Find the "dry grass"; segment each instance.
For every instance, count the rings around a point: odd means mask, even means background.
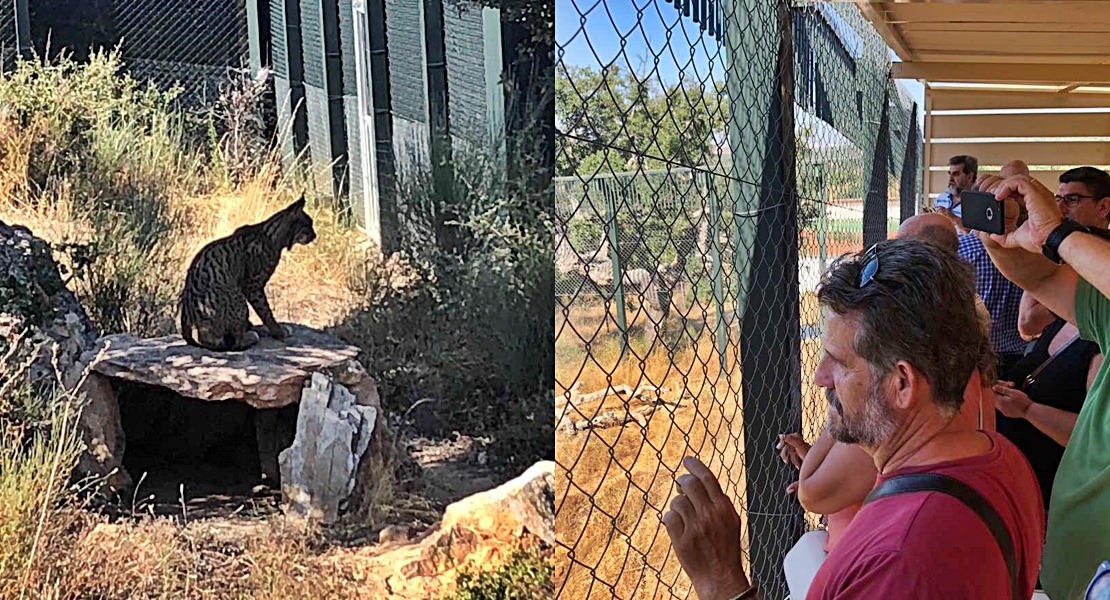
[[[285,252],[266,290],[276,318],[316,327],[326,327],[336,322],[357,306],[355,284],[372,248],[366,236],[357,229],[343,224],[334,210],[327,206],[310,206],[307,210],[313,218],[318,237],[313,243]],[[151,277],[169,278],[176,290],[182,285],[189,261],[207,243],[231,234],[237,227],[260,222],[297,199],[291,189],[276,188],[261,177],[237,190],[219,189],[204,195],[174,199],[170,208],[188,216],[181,229],[172,236],[173,244],[164,248],[166,270]],[[88,216],[65,197],[56,202],[34,205],[0,200],[0,221],[27,226],[38,236],[55,245],[81,243],[91,238],[93,225]],[[64,264],[67,257],[59,255]]]
[[[326,548],[317,532],[295,527],[278,516],[262,522],[197,522],[183,525],[167,518],[109,524],[100,518],[73,508],[68,510],[72,527],[67,536],[54,538],[48,550],[49,561],[40,562],[23,585],[0,590],[0,598],[205,598],[367,598],[366,583],[326,558],[335,552]]]
[[[259,222],[299,197],[304,183],[278,175],[276,155],[261,161],[263,171],[245,179],[229,175],[226,157],[159,94],[141,91],[119,71],[115,57],[98,56],[82,66],[60,59],[57,64],[21,63],[15,73],[0,77],[0,220],[27,227],[54,245],[64,278],[104,334],[125,331],[145,336],[173,333],[174,302],[190,260],[201,247],[243,225]],[[0,598],[380,598],[390,594],[384,581],[368,582],[365,572],[351,566],[350,551],[329,546],[320,532],[292,527],[279,517],[260,523],[210,522],[146,519],[110,524],[84,510],[75,497],[62,490],[74,458],[55,447],[57,430],[27,451],[25,441],[0,436]],[[335,209],[309,192],[307,200],[318,236],[313,243],[285,253],[266,290],[276,318],[324,328],[365,311],[383,267],[369,258],[374,254],[365,233],[347,225]],[[410,510],[392,487],[392,463],[369,465],[375,485],[366,492],[370,520],[378,513],[407,523]],[[382,355],[408,345],[437,348],[423,339],[447,334],[412,326],[374,348]],[[510,237],[487,254],[501,265],[519,251],[518,239]],[[400,289],[396,309],[421,324],[421,314]],[[482,222],[493,237],[518,225],[489,218]],[[505,302],[513,301],[493,276],[491,285]],[[0,386],[0,409],[10,399]],[[366,321],[363,340],[377,323]],[[460,350],[440,344],[444,355]]]
[[[716,328],[687,328],[688,337],[664,335],[650,351],[632,326],[631,351],[621,359],[620,338],[612,316],[601,305],[574,310],[568,317],[556,314],[556,392],[562,395],[579,381],[581,394],[623,384],[635,388],[646,383],[670,388],[663,396],[666,403],[649,417],[647,429],[631,422],[623,426],[568,434],[559,430],[556,445],[556,491],[557,537],[555,585],[561,596],[575,598],[687,598],[691,586],[670,549],[669,541],[660,519],[675,491],[673,483],[685,455],[699,456],[717,474],[726,493],[735,500],[747,532],[743,424],[740,364],[736,357],[737,329],[730,327],[723,370],[716,346]],[[803,433],[811,440],[824,423],[825,397],[811,381],[820,353],[820,339],[802,340]],[[610,409],[624,410],[629,406],[618,396],[579,405],[576,420]],[[814,294],[804,294],[800,304],[803,325],[818,325],[821,319]],[[818,515],[807,514],[808,528],[816,527]],[[591,340],[588,350],[578,335]],[[704,320],[715,324],[716,315],[708,315]],[[663,343],[663,339],[686,341]]]

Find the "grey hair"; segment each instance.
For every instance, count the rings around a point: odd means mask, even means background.
[[[931,384],[935,401],[942,414],[949,418],[961,409],[966,385],[981,356],[981,333],[975,312],[975,286],[972,266],[954,253],[919,240],[895,239],[878,243],[872,251],[846,255],[832,264],[823,276],[818,293],[819,303],[839,314],[858,318],[860,325],[855,341],[855,352],[869,363],[873,377],[882,377],[892,371],[898,361],[906,361]],[[871,282],[860,288],[860,276],[866,264],[877,255],[878,268]]]

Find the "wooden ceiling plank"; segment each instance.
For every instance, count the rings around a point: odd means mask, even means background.
[[[906,36],[919,33],[972,32],[981,32],[988,28],[984,23],[972,22],[952,22],[946,23],[924,22],[903,22],[893,24]],[[1051,26],[1043,23],[997,22],[989,24],[989,29],[998,32],[1048,32],[1052,30]],[[1093,23],[1067,23],[1068,32],[1079,33],[1106,33],[1108,24]]]
[[[957,22],[982,24],[987,27],[1001,19],[1007,22],[1042,23],[1110,23],[1110,7],[1104,3],[1061,2],[1050,5],[1036,5],[1028,3],[1012,3],[1002,7],[995,5],[977,3],[945,4],[933,3],[896,3],[889,5],[888,21],[895,24],[906,22],[922,22],[945,23]]]
[[[910,46],[924,50],[930,47],[942,49],[953,44],[982,46],[997,46],[1012,52],[1032,48],[1049,48],[1054,50],[1071,51],[1082,50],[1086,53],[1097,53],[1096,48],[1104,48],[1110,45],[1106,32],[1090,33],[1056,30],[1045,30],[1034,32],[999,31],[956,31],[945,33],[922,31],[908,32],[904,39]]]
[[[1027,164],[1048,165],[1098,165],[1110,163],[1110,144],[1102,142],[1009,142],[1005,143],[934,143],[934,163],[938,158],[965,154],[976,156],[981,164],[992,165],[1000,165],[1014,159],[1023,159]]]
[[[895,78],[914,79],[922,79],[937,82],[947,81],[952,82],[1036,83],[1041,82],[1059,82],[1066,85],[1077,81],[1104,83],[1110,83],[1110,65],[1038,64],[959,63],[941,62],[930,63],[922,62],[902,62],[893,64],[892,73]]]
[[[1110,94],[1092,94],[1082,93],[1060,94],[1053,92],[1018,92],[949,90],[937,88],[930,88],[932,110],[1001,109],[1075,108],[1110,108]]]
[[[974,57],[980,61],[1002,64],[1007,63],[1034,64],[1102,64],[1106,59],[1106,54],[1035,54],[1025,53],[1017,54],[994,52],[979,52]],[[923,51],[917,48],[916,53],[920,62],[955,62],[962,63],[968,60],[967,52],[952,52],[947,49],[943,52]]]
[[[1074,137],[1095,136],[1110,137],[1110,113],[1098,113],[1054,114],[1041,114],[973,115],[938,115],[934,117],[932,135],[937,138],[1060,137]]]

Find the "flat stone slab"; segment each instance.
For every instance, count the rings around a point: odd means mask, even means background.
[[[95,347],[85,355],[87,361],[92,361],[98,351],[108,345],[104,355],[92,365],[93,370],[106,376],[166,388],[186,397],[211,401],[241,400],[256,408],[278,408],[299,401],[306,378],[314,372],[329,372],[346,366],[358,356],[359,349],[323,332],[297,324],[283,323],[292,334],[285,340],[278,340],[262,335],[259,344],[247,350],[236,352],[217,352],[188,345],[179,335],[142,339],[126,334],[111,335],[100,339]]]

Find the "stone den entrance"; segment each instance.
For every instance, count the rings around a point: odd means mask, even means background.
[[[281,487],[277,453],[292,445],[296,431],[297,404],[271,409],[257,409],[238,401],[206,401],[184,397],[165,388],[117,380],[113,387],[117,389],[121,424],[126,444],[122,465],[136,482],[142,481],[136,496],[143,499],[151,497],[158,513],[181,512],[182,485],[186,503],[198,503],[212,508],[221,504],[241,505],[252,501],[261,507]]]
[[[85,387],[88,405],[82,415],[82,433],[89,448],[79,465],[83,472],[108,476],[106,481],[126,507],[164,514],[211,516],[245,510],[264,511],[276,508],[278,496],[302,512],[327,520],[334,519],[353,490],[360,462],[369,449],[380,450],[373,440],[380,404],[375,385],[355,359],[359,350],[317,330],[291,325],[292,336],[284,342],[267,338],[246,352],[216,353],[186,345],[179,336],[141,340],[127,335],[107,336],[83,358],[93,368]]]

